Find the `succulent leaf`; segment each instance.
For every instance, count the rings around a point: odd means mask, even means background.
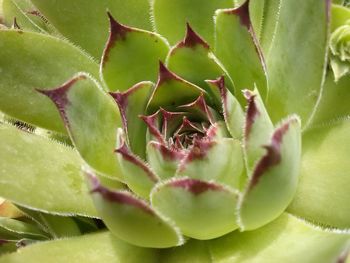
[[[228,89],[234,94],[234,88],[232,80],[226,73],[224,68],[219,64],[218,60],[211,51],[208,44],[187,24],[187,29],[185,38],[177,44],[171,49],[167,58],[167,66],[169,69],[185,79],[209,92],[205,79],[214,79],[220,76],[224,75]]]
[[[32,124],[48,129],[60,132],[65,133],[65,128],[54,105],[34,89],[45,89],[56,86],[61,84],[73,75],[80,71],[88,72],[94,76],[98,76],[98,65],[78,49],[66,42],[49,36],[35,33],[12,30],[2,30],[0,33],[0,68],[2,68],[0,82],[0,110],[5,113],[13,117]]]
[[[152,190],[151,197],[151,202],[153,207],[176,222],[184,235],[198,239],[209,239],[217,237],[230,232],[238,228],[235,222],[235,213],[234,204],[237,202],[238,196],[236,192],[222,185],[212,182],[187,178],[186,177],[173,179],[160,183]]]
[[[264,99],[267,94],[267,84],[265,62],[257,39],[250,20],[248,7],[249,1],[247,1],[241,6],[234,9],[225,9],[217,10],[215,14],[215,53],[229,73],[230,76],[234,81],[236,91],[235,96],[242,102],[244,101],[240,93],[241,90],[247,89],[251,89],[256,85],[259,89],[261,95]]]
[[[193,26],[194,30],[200,34],[211,46],[214,42],[214,31],[212,18],[216,9],[233,7],[233,3],[232,0],[216,0],[204,2],[201,0],[193,0],[190,2],[186,0],[178,0],[175,2],[171,0],[152,0],[152,12],[154,27],[156,31],[167,38],[172,45],[174,44],[185,35],[185,26],[187,22]]]
[[[303,151],[301,166],[301,170],[300,179],[295,197],[291,205],[288,210],[294,214],[314,222],[329,226],[348,229],[350,226],[350,216],[349,203],[350,193],[349,191],[350,179],[348,171],[350,170],[348,154],[350,147],[349,134],[350,124],[348,118],[334,122],[330,125],[319,126],[306,132],[303,136],[303,149],[308,149]]]
[[[147,11],[149,8],[149,4],[148,0],[128,0],[127,2],[123,0],[91,0],[87,2],[84,0],[62,0],[58,1],[36,0],[30,0],[39,10],[53,25],[64,36],[69,39],[75,44],[81,47],[99,61],[101,57],[104,45],[108,35],[108,20],[106,16],[106,11],[109,10],[117,20],[128,25],[148,30],[152,29],[149,19],[149,15]]]
[[[77,154],[69,148],[39,136],[32,135],[26,132],[17,129],[8,125],[0,125],[0,144],[1,148],[0,155],[1,159],[0,166],[1,173],[0,190],[2,197],[27,207],[32,207],[39,210],[57,214],[67,215],[78,214],[93,217],[98,217],[87,190],[83,179],[80,174],[80,166],[82,162]]]
[[[165,39],[159,35],[151,32],[125,26],[119,23],[109,14],[110,24],[110,33],[108,41],[103,54],[102,60],[101,71],[103,79],[110,91],[124,91],[139,82],[144,81],[151,81],[155,82],[157,78],[157,66],[160,60],[165,60],[169,47]]]
[[[265,146],[266,154],[258,161],[250,178],[246,188],[242,196],[238,207],[239,217],[239,222],[241,229],[246,230],[256,229],[278,217],[287,207],[292,200],[297,188],[299,169],[301,154],[301,145],[300,120],[295,116],[291,116],[280,124],[275,130],[271,138],[270,144]]]
[[[1,238],[4,238],[4,234],[8,234],[10,237],[11,235],[16,238],[17,236],[18,240],[22,238],[29,238],[47,239],[48,237],[45,232],[42,231],[34,225],[29,223],[23,222],[19,220],[7,218],[5,217],[0,217],[0,232]]]
[[[108,96],[95,81],[86,74],[80,73],[62,85],[52,90],[40,90],[38,91],[50,98],[56,106],[59,111],[72,140],[76,148],[84,160],[92,167],[98,171],[108,176],[118,179],[122,178],[121,174],[114,151],[116,143],[116,133],[118,125],[120,125],[120,117],[116,106],[111,97]]]
[[[150,247],[163,248],[181,245],[183,242],[183,238],[178,232],[177,228],[168,220],[164,219],[151,208],[146,202],[139,199],[127,191],[113,191],[101,185],[97,179],[93,174],[89,173],[88,174],[91,192],[93,193],[93,199],[100,214],[110,230],[114,234],[118,237],[130,243],[143,247]]]

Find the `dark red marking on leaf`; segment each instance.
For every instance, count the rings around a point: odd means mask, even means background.
[[[8,240],[0,239],[0,246],[4,244],[9,243],[9,241]]]
[[[172,80],[175,80],[182,81],[182,79],[174,73],[169,70],[164,64],[162,61],[159,61],[159,72],[158,79],[155,91],[156,91],[157,87],[164,83],[165,82]]]
[[[114,99],[118,106],[122,119],[123,127],[126,134],[128,134],[127,123],[128,123],[126,113],[128,105],[128,98],[135,92],[143,87],[143,82],[135,84],[135,85],[124,92],[111,92],[109,93]]]
[[[165,139],[162,134],[159,130],[158,124],[156,123],[158,120],[160,110],[159,112],[159,110],[153,114],[148,116],[142,115],[139,116],[146,124],[148,127],[149,132],[161,143],[165,143]]]
[[[175,127],[180,124],[182,119],[185,114],[184,112],[171,112],[166,110],[162,108],[160,108],[160,112],[162,113],[162,133],[165,139],[167,139],[168,134],[170,125],[175,126]],[[174,128],[173,126],[172,128]]]
[[[281,161],[281,146],[283,138],[290,126],[291,122],[295,121],[297,120],[293,119],[283,124],[280,128],[276,129],[272,137],[270,144],[264,147],[267,151],[265,155],[261,158],[257,164],[253,173],[252,178],[249,185],[250,190],[258,183],[260,179],[268,170],[274,166],[278,165]]]
[[[327,22],[329,23],[331,19],[331,5],[332,1],[330,0],[325,0],[326,2],[326,12]]]
[[[102,66],[104,66],[106,62],[107,62],[109,57],[109,53],[112,48],[118,40],[125,40],[126,36],[128,33],[133,31],[133,29],[127,26],[123,25],[116,21],[110,12],[107,12],[107,13],[109,20],[110,25],[109,32],[109,37],[103,53],[102,60]]]
[[[257,117],[261,114],[256,104],[255,98],[256,100],[256,95],[252,93],[252,92],[248,90],[244,90],[243,92],[246,99],[247,99],[248,103],[246,115],[245,134],[245,138],[248,139],[253,125]]]
[[[123,192],[109,190],[109,189],[101,185],[97,177],[91,174],[91,173],[85,172],[88,177],[92,186],[92,191],[91,189],[90,193],[98,193],[106,200],[111,202],[115,202],[124,205],[129,205],[140,209],[149,214],[153,216],[155,215],[154,211],[144,202],[134,197],[127,193]]]
[[[222,76],[215,80],[207,80],[207,82],[212,84],[218,88],[220,94],[221,100],[223,107],[223,114],[226,121],[227,123],[228,119],[228,108],[227,89],[225,85],[225,80],[224,76]]]
[[[171,149],[166,146],[166,145],[156,142],[152,141],[151,143],[150,141],[150,146],[159,151],[164,159],[164,160],[169,161],[179,161],[185,157],[185,153],[183,151],[176,149]]]
[[[193,30],[189,23],[187,23],[186,26],[186,35],[184,39],[177,45],[177,48],[184,47],[194,48],[198,45],[200,45],[207,49],[209,49],[209,44],[198,34]]]
[[[239,17],[240,21],[240,23],[244,26],[249,29],[251,28],[251,24],[249,12],[249,0],[246,0],[245,3],[240,6],[236,8],[228,9],[224,11],[227,14],[233,14]]]
[[[125,142],[123,142],[121,146],[117,149],[114,151],[122,155],[123,159],[132,163],[142,169],[147,175],[150,180],[157,183],[158,179],[157,177],[144,162],[130,151],[127,146]]]
[[[204,95],[202,92],[201,95],[193,102],[183,105],[179,106],[178,108],[187,110],[194,113],[200,113],[201,117],[203,117],[212,124],[214,123],[214,118],[211,112],[210,111],[208,106],[205,100]]]
[[[168,184],[168,186],[182,188],[190,192],[195,195],[199,195],[205,192],[210,191],[223,191],[224,189],[222,186],[212,183],[194,179],[186,178],[182,179],[180,179],[172,181]]]
[[[185,116],[183,119],[182,123],[178,129],[175,133],[176,134],[174,135],[184,133],[182,132],[192,131],[200,133],[204,133],[205,132],[198,127],[198,126],[193,123]]]
[[[206,134],[207,139],[211,140],[216,136],[218,132],[218,128],[217,125],[213,124],[215,125],[212,125],[207,129]]]
[[[27,14],[33,15],[40,18],[45,24],[48,24],[49,23],[48,19],[37,10],[35,10],[27,12]]]
[[[69,102],[67,94],[70,89],[74,84],[80,80],[82,80],[86,79],[86,75],[80,75],[68,81],[61,86],[55,89],[49,90],[45,90],[37,89],[35,90],[45,95],[51,99],[55,104],[60,113],[61,116],[66,125],[69,125],[69,123],[65,110],[67,106],[71,102]]]
[[[350,249],[347,249],[340,254],[335,262],[336,263],[345,263],[347,259],[350,254]]]

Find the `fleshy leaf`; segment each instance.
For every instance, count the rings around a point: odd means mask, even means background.
[[[0,33],[0,66],[1,70],[0,87],[0,110],[13,117],[21,120],[44,128],[61,132],[66,132],[64,126],[54,105],[44,97],[36,92],[34,88],[39,88],[44,89],[56,86],[61,84],[77,72],[82,71],[88,72],[95,76],[98,76],[98,68],[97,64],[72,45],[66,42],[52,37],[34,33],[9,30],[2,30]]]
[[[186,176],[194,179],[211,181],[210,180],[232,187],[232,188],[239,189],[240,181],[244,168],[243,154],[240,141],[234,139],[226,138],[222,139],[209,141],[201,141],[199,140],[195,141],[193,146],[185,157],[181,162],[176,173],[177,176]]]
[[[246,117],[244,131],[244,146],[247,162],[249,172],[252,169],[258,159],[264,155],[265,151],[263,146],[267,144],[273,131],[273,125],[263,103],[262,99],[256,88],[254,92],[247,90],[244,91],[244,94],[248,102],[246,113]]]
[[[23,213],[12,203],[11,202],[0,197],[0,217],[17,218],[23,216]]]
[[[135,245],[145,247],[163,248],[181,245],[183,242],[183,238],[178,232],[177,228],[170,222],[164,219],[159,215],[144,201],[137,198],[129,192],[125,191],[113,191],[101,185],[97,179],[90,172],[88,174],[91,191],[95,205],[104,222],[112,233],[123,240]]]
[[[253,231],[240,232],[236,231],[222,238],[211,241],[209,245],[212,262],[229,263],[255,263],[278,262],[290,263],[301,262],[310,262],[325,263],[334,262],[346,246],[349,239],[349,233],[345,233],[329,230],[324,230],[309,224],[288,214],[283,214],[280,218],[257,230]]]
[[[330,0],[311,0],[307,1],[301,0],[287,0],[285,1],[279,1],[280,5],[277,13],[270,13],[273,19],[277,20],[271,42],[268,50],[264,49],[264,54],[267,66],[269,83],[269,88],[266,105],[268,111],[274,123],[278,121],[283,117],[289,114],[295,113],[299,115],[303,121],[303,125],[307,126],[309,119],[312,115],[319,98],[326,67],[326,58],[328,46],[329,20],[329,9]],[[268,5],[274,5],[276,1],[266,1],[265,8],[269,8]]]
[[[139,82],[144,81],[151,81],[155,82],[157,78],[157,67],[160,60],[164,60],[169,50],[169,47],[165,39],[155,33],[133,28],[123,25],[118,22],[109,14],[110,24],[110,35],[103,54],[102,61],[102,77],[109,90],[115,91],[117,90],[124,91]]]
[[[225,78],[221,77],[215,80],[207,80],[208,85],[214,90],[217,90],[220,96],[221,104],[221,111],[223,114],[227,128],[229,132],[233,138],[241,139],[242,137],[244,122],[244,114],[240,104],[237,100],[226,88],[224,79]]]
[[[132,153],[126,144],[121,130],[118,130],[117,137],[118,142],[117,143],[118,148],[115,150],[118,155],[118,160],[120,165],[122,169],[124,181],[133,192],[142,197],[146,199],[149,199],[149,194],[155,183],[157,183],[159,179],[158,177],[144,161],[137,156]]]
[[[138,116],[145,113],[148,99],[154,86],[153,82],[141,82],[126,91],[122,93],[121,92],[111,93],[112,96],[118,104],[121,115],[122,120],[125,133],[127,137],[127,142],[130,147],[132,152],[144,159],[145,159],[146,143],[146,133],[147,127],[145,123]]]
[[[236,95],[241,102],[244,101],[241,95],[241,91],[245,89],[252,89],[256,84],[262,97],[265,98],[267,93],[267,84],[265,68],[265,62],[263,57],[252,26],[250,20],[248,9],[248,0],[241,6],[234,9],[229,9],[217,10],[215,18],[215,53],[227,70],[230,76],[234,81],[236,91]]]
[[[341,228],[350,228],[350,211],[349,207],[350,193],[349,189],[350,181],[349,171],[350,171],[349,153],[350,147],[350,139],[349,135],[350,129],[350,123],[348,118],[337,122],[332,122],[331,125],[325,125],[313,128],[303,134],[303,150],[300,179],[295,197],[291,205],[288,210],[294,214],[307,219],[324,225]]]
[[[189,24],[187,24],[187,30],[185,38],[171,49],[167,58],[167,64],[168,68],[183,78],[206,90],[209,94],[210,90],[207,88],[206,79],[215,79],[222,75],[225,75],[227,86],[232,93],[234,93],[234,88],[232,80],[227,76],[225,71],[219,63],[214,54],[210,51],[209,46],[197,33],[193,31]]]
[[[40,136],[36,136],[7,125],[0,125],[0,160],[0,169],[1,173],[0,180],[0,191],[2,197],[27,207],[31,207],[38,210],[65,215],[78,214],[93,217],[97,216],[83,179],[80,174],[81,159],[76,153],[69,148],[57,143],[48,140]]]
[[[241,197],[240,203],[238,207],[240,228],[243,230],[250,230],[258,228],[270,222],[279,216],[287,207],[291,201],[296,191],[300,169],[301,147],[301,141],[300,120],[295,116],[291,116],[280,124],[273,133],[270,144],[265,146],[266,152],[264,156],[258,161],[251,176],[244,193]]]
[[[141,262],[146,263],[153,263],[157,261],[157,250],[142,248],[128,244],[115,237],[109,232],[101,232],[68,239],[64,239],[47,242],[38,243],[21,249],[16,253],[7,254],[0,258],[0,262],[15,263],[35,263],[39,262],[72,263],[78,263],[113,262],[120,263],[124,262],[133,263],[137,263]]]
[[[182,105],[190,103],[197,99],[201,94],[205,93],[205,91],[193,84],[183,79],[176,75],[172,72],[167,69],[164,64],[160,62],[159,71],[158,81],[147,107],[147,111],[151,113],[156,112],[159,108],[163,108],[167,110],[173,110]]]
[[[153,207],[176,222],[184,235],[198,239],[209,239],[221,236],[234,230],[238,227],[235,222],[235,206],[238,196],[236,192],[222,185],[211,182],[186,178],[178,178],[163,182],[158,185],[152,190],[151,197],[151,202]]]
[[[149,18],[149,4],[148,0],[90,0],[87,2],[84,0],[62,0],[58,1],[36,0],[30,0],[48,20],[57,28],[59,32],[71,41],[90,53],[94,57],[100,61],[104,45],[108,37],[108,19],[105,10],[109,10],[117,20],[128,25],[149,30],[151,29],[151,24]]]
[[[116,106],[112,98],[105,93],[98,85],[98,84],[86,74],[80,73],[70,80],[53,90],[40,90],[40,92],[49,97],[55,104],[59,111],[74,144],[84,160],[92,167],[98,171],[108,176],[120,179],[122,178],[114,151],[116,143],[116,133],[117,129],[120,124],[120,117]]]
[[[213,44],[214,38],[213,16],[216,9],[221,8],[229,8],[233,6],[232,0],[215,0],[203,2],[202,0],[179,0],[175,1],[171,0],[153,0],[152,3],[153,20],[156,31],[167,38],[171,44],[174,44],[182,38],[185,35],[186,21],[193,26],[194,30],[200,34],[209,44]]]

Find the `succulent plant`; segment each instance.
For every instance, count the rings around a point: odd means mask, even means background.
[[[345,1],[295,0],[273,1],[127,0],[56,1],[46,0],[2,0],[0,39],[0,148],[0,262],[324,262],[346,262],[350,241],[350,180],[348,155],[350,150],[349,94],[350,78],[350,12]]]

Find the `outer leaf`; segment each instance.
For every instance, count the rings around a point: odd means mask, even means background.
[[[118,237],[130,243],[138,246],[147,247],[163,248],[175,246],[183,244],[183,239],[178,230],[172,223],[166,220],[158,214],[144,201],[139,199],[129,192],[127,191],[113,191],[106,188],[100,184],[96,177],[94,177],[89,171],[88,174],[91,191],[93,194],[93,199],[97,209],[107,227]]]
[[[155,33],[125,26],[118,23],[109,13],[110,25],[110,34],[102,59],[101,71],[103,79],[110,90],[115,91],[115,90],[124,91],[139,82],[144,81],[156,81],[158,70],[158,64],[160,60],[164,60],[168,52],[169,47],[165,39]]]
[[[241,90],[248,89],[252,89],[256,84],[262,97],[265,98],[267,93],[267,83],[265,69],[265,62],[258,45],[257,40],[250,21],[248,10],[248,0],[241,7],[234,9],[217,10],[215,18],[215,53],[228,71],[230,76],[234,81],[236,91],[236,95],[243,103],[243,99],[241,95]]]
[[[289,208],[290,212],[307,219],[313,221],[326,225],[341,228],[350,228],[350,211],[349,207],[350,193],[350,178],[349,174],[350,168],[349,156],[350,146],[350,139],[349,135],[350,129],[350,121],[348,119],[329,125],[318,127],[306,132],[303,137],[303,149],[300,180],[295,198]]]
[[[50,88],[61,84],[78,71],[85,71],[91,73],[95,76],[98,76],[98,65],[75,47],[63,41],[47,36],[34,33],[9,30],[4,31],[0,31],[0,66],[1,70],[0,87],[0,110],[11,116],[29,123],[60,132],[66,131],[57,111],[52,103],[34,90],[36,88]]]
[[[222,238],[210,242],[210,250],[212,258],[212,262],[221,263],[251,263],[282,262],[286,263],[305,262],[312,262],[323,263],[336,262],[336,260],[343,250],[347,243],[349,238],[349,233],[340,233],[335,231],[323,230],[307,224],[301,220],[287,214],[285,214],[266,226],[254,231],[240,232],[237,231]]]
[[[301,153],[301,141],[300,122],[298,118],[294,116],[283,122],[275,131],[272,136],[270,144],[266,146],[266,153],[258,162],[251,177],[239,204],[239,222],[241,229],[246,230],[256,229],[270,222],[279,216],[287,207],[291,201],[296,191],[298,179]]]
[[[0,163],[0,188],[1,196],[16,203],[43,211],[65,215],[72,214],[77,214],[95,217],[97,214],[94,208],[90,197],[87,193],[87,189],[83,179],[80,174],[80,168],[81,162],[79,156],[72,150],[64,146],[48,140],[19,130],[13,127],[6,125],[0,125],[0,158],[2,161]]]
[[[55,103],[68,130],[72,141],[84,160],[92,167],[98,171],[108,176],[121,179],[121,175],[114,151],[116,144],[116,134],[120,121],[120,117],[116,106],[112,99],[86,74],[79,74],[58,88],[51,90],[41,90],[40,92],[49,97]]]
[[[268,75],[269,79],[269,91],[267,101],[267,108],[274,123],[290,113],[298,113],[306,126],[308,120],[312,114],[319,97],[326,66],[325,59],[328,47],[329,4],[330,0],[312,0],[308,1],[300,0],[285,0],[280,2],[280,7],[277,13],[272,13],[273,19],[277,18],[276,26],[273,32],[272,41],[268,50],[264,49],[264,53],[267,64]],[[276,1],[270,1],[265,5],[274,5]]]
[[[350,114],[350,107],[348,102],[350,101],[350,94],[349,90],[350,84],[350,75],[342,77],[336,84],[334,81],[332,72],[328,72],[319,106],[316,112],[313,120],[311,125],[332,125],[331,123],[338,120],[342,118],[347,118]]]
[[[123,262],[137,263],[141,262],[148,263],[154,263],[157,259],[157,252],[154,250],[137,247],[126,243],[113,236],[108,232],[102,232],[73,238],[39,243],[20,249],[18,253],[13,253],[0,257],[0,262],[15,263],[35,263],[39,262],[70,263],[85,263],[106,262],[125,263]]]
[[[190,1],[186,0],[179,0],[175,1],[169,0],[152,0],[152,7],[154,22],[154,26],[157,32],[158,32],[167,38],[171,44],[174,44],[182,38],[185,34],[186,22],[190,23],[193,27],[195,31],[199,33],[208,43],[213,44],[214,40],[213,16],[216,9],[221,8],[229,8],[233,6],[232,0],[215,0],[203,2],[202,0],[194,0]]]
[[[108,21],[106,11],[109,10],[117,20],[128,25],[150,30],[151,26],[149,18],[149,4],[148,0],[90,0],[87,2],[84,0],[62,0],[58,1],[36,0],[30,0],[52,24],[57,28],[60,33],[87,51],[99,61],[101,57],[103,48],[108,36]]]

